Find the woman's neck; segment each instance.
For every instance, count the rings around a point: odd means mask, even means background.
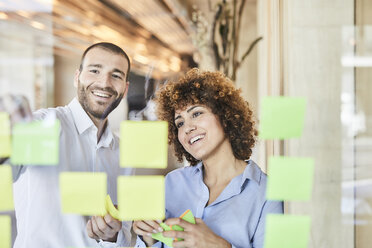
[[[204,170],[204,181],[207,186],[226,184],[231,181],[231,179],[235,177],[243,172],[246,166],[246,162],[244,160],[240,160],[235,157],[232,151],[231,146],[228,148],[224,149],[207,159],[203,160]]]

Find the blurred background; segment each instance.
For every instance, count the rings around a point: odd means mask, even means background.
[[[369,248],[372,231],[372,9],[372,0],[170,0],[86,0],[82,1],[62,0],[0,0],[0,95],[11,94],[20,94],[28,97],[32,110],[69,104],[76,93],[73,83],[73,76],[79,65],[81,53],[92,43],[103,41],[115,42],[126,51],[132,60],[132,70],[129,77],[130,87],[128,95],[110,117],[112,127],[118,133],[120,121],[127,119],[155,120],[151,98],[156,88],[169,80],[174,80],[189,68],[196,67],[207,70],[220,70],[226,73],[242,91],[243,96],[250,103],[259,122],[260,99],[265,96],[282,96],[305,97],[308,103],[306,112],[304,133],[300,139],[259,141],[252,157],[265,171],[268,156],[275,155],[314,157],[315,161],[315,174],[312,201],[286,203],[286,213],[311,215],[313,221],[309,247],[323,248]],[[182,165],[175,160],[170,149],[168,169],[164,171],[144,171],[139,173],[165,173]]]

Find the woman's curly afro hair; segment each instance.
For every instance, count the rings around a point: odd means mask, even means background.
[[[189,106],[198,104],[206,106],[218,117],[226,135],[230,142],[235,157],[240,160],[245,160],[250,158],[256,140],[257,132],[255,128],[251,110],[248,104],[241,95],[241,90],[236,89],[230,79],[220,72],[203,72],[196,68],[189,71],[180,79],[176,82],[169,82],[157,91],[155,100],[157,105],[157,115],[160,120],[164,120],[168,122],[169,126],[168,140],[169,144],[174,144],[175,154],[179,162],[183,161],[184,156],[191,165],[196,165],[199,161],[189,154],[183,147],[178,139],[178,131],[174,121],[175,115],[175,111],[184,109]]]

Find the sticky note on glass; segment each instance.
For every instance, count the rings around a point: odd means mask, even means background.
[[[11,163],[17,165],[23,164],[28,165],[57,165],[59,161],[59,146],[60,124],[58,120],[53,121],[37,121],[30,123],[20,123],[15,125],[13,129]]]
[[[10,216],[6,216],[2,215],[1,217],[0,215],[0,247],[3,248],[10,248],[11,246],[11,220]]]
[[[8,114],[4,112],[0,112],[0,158],[3,157],[9,157],[11,154],[11,142],[10,121],[9,116]]]
[[[277,156],[273,157],[270,157],[268,161],[268,175],[267,192],[266,197],[270,200],[281,200],[285,201],[294,200],[307,201],[311,199],[312,188],[313,186],[314,164],[314,160],[310,158],[288,157]]]
[[[153,234],[152,235],[153,240],[154,239],[162,242],[168,246],[171,247],[173,246],[173,238],[164,237],[162,233],[155,233]],[[192,210],[187,210],[179,217],[182,219],[190,223],[195,224],[195,219],[193,213],[190,211]],[[165,231],[174,230],[178,231],[182,231],[184,230],[181,226],[177,225],[169,226],[164,223],[160,223],[160,225],[164,230]],[[176,238],[177,241],[181,241],[184,239],[178,239]]]
[[[59,179],[62,213],[70,213],[90,216],[91,215],[102,216],[106,214],[106,205],[107,183],[107,177],[106,173],[75,172],[61,172]]]
[[[276,97],[275,97],[264,97],[261,104],[261,114],[259,130],[259,137],[263,139],[286,139],[291,138],[300,137],[302,134],[304,123],[305,111],[306,103],[305,98]]]
[[[122,216],[121,218],[120,213],[118,210],[114,205],[109,194],[108,196],[107,194],[105,202],[106,210],[112,217],[118,220],[122,220]]]
[[[164,176],[120,176],[118,179],[118,209],[123,220],[129,221],[132,220],[154,220],[159,219],[161,220],[165,218],[165,193]]]
[[[0,168],[0,211],[10,211],[14,210],[13,192],[12,175],[12,170],[10,166],[8,165],[1,165]]]
[[[152,238],[161,242],[165,244],[169,247],[173,247],[173,238],[165,237],[164,237],[162,233],[156,233],[152,234]],[[169,226],[164,223],[160,223],[159,225],[163,228],[164,231],[168,231],[172,230],[170,226]]]
[[[164,121],[125,121],[121,123],[120,132],[120,163],[121,167],[150,168],[167,168],[168,138],[168,124]]]
[[[307,248],[310,234],[311,220],[309,216],[280,215],[270,214],[266,216],[266,227],[264,248]]]

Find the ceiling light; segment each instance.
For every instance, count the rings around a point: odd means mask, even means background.
[[[147,57],[137,54],[134,56],[134,60],[138,62],[143,64],[147,64],[149,63],[149,59]]]
[[[8,15],[3,12],[0,12],[0,19],[4,19],[2,20],[8,19]]]
[[[31,26],[35,27],[33,28],[41,29],[45,29],[45,25],[41,23],[36,21],[32,21],[31,24]]]

